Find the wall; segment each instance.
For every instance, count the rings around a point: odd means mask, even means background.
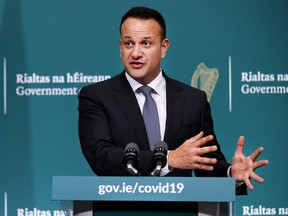
[[[214,80],[215,84],[210,102],[212,107],[216,133],[229,162],[234,154],[237,139],[241,135],[245,135],[246,141],[244,152],[248,155],[259,146],[266,148],[261,158],[269,159],[270,165],[255,171],[266,180],[263,185],[254,182],[255,190],[249,192],[248,196],[237,197],[237,215],[288,215],[288,195],[284,192],[288,175],[286,165],[287,141],[288,67],[287,63],[288,53],[288,2],[284,0],[271,1],[267,0],[244,1],[228,0],[213,1],[207,0],[151,1],[71,0],[12,0],[1,0],[0,5],[0,134],[0,168],[1,172],[0,185],[0,215],[36,215],[37,209],[45,215],[62,214],[58,203],[51,201],[51,189],[52,175],[93,175],[82,155],[79,144],[77,132],[77,93],[82,86],[103,80],[115,75],[122,71],[118,45],[120,17],[132,6],[142,5],[158,9],[167,20],[167,35],[171,42],[169,53],[161,66],[168,75],[190,85],[192,76],[201,63],[218,72],[219,78]],[[208,76],[202,76],[204,82],[213,83]],[[83,80],[85,76],[92,76],[87,80]],[[203,88],[198,79],[198,87]]]

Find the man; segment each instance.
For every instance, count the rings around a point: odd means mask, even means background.
[[[155,10],[143,7],[136,7],[128,11],[122,18],[120,26],[121,37],[119,41],[121,58],[125,70],[118,75],[108,80],[82,88],[79,97],[79,134],[82,150],[84,155],[95,174],[105,176],[123,176],[130,175],[123,164],[123,151],[126,145],[132,142],[138,144],[140,150],[139,155],[139,169],[145,176],[152,167],[151,160],[153,153],[149,145],[149,139],[142,114],[146,98],[143,92],[139,91],[140,86],[150,86],[153,90],[151,94],[156,104],[159,118],[160,138],[168,144],[169,150],[167,158],[167,165],[162,171],[161,176],[191,176],[193,169],[196,176],[204,176],[235,177],[236,181],[244,183],[238,193],[246,193],[246,187],[253,189],[250,179],[263,183],[263,179],[254,173],[254,169],[269,164],[267,160],[255,161],[264,149],[261,147],[248,157],[243,155],[244,137],[239,138],[235,154],[232,160],[231,164],[227,163],[216,137],[214,131],[210,108],[204,92],[169,78],[160,67],[161,60],[165,57],[170,43],[166,36],[166,29],[165,22],[161,14]]]

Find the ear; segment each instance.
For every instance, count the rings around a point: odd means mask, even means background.
[[[161,58],[164,59],[168,50],[170,43],[170,41],[166,38],[162,41],[161,48]]]

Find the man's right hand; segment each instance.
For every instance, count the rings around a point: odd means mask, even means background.
[[[213,165],[217,162],[217,158],[212,158],[202,157],[202,155],[212,152],[218,151],[217,150],[217,146],[213,145],[214,146],[207,146],[203,147],[205,144],[213,140],[213,136],[211,135],[210,135],[203,137],[204,133],[200,132],[199,134],[187,140],[180,146],[177,149],[169,151],[168,164],[169,168],[190,169],[198,169],[210,171],[213,170]]]

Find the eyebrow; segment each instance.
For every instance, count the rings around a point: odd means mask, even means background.
[[[151,36],[146,36],[141,39],[145,39],[143,40],[147,39],[150,39],[154,37]],[[125,36],[124,34],[123,38],[127,39],[131,39],[133,37],[129,36]]]

